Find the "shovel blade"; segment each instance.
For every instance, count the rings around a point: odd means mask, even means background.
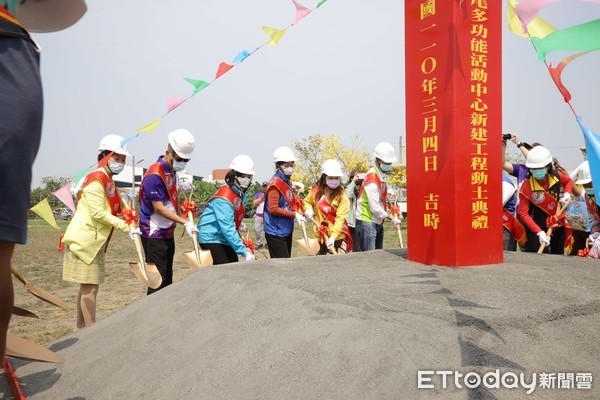
[[[213,265],[212,255],[209,250],[200,250],[200,262],[199,264],[196,255],[194,251],[186,252],[183,253],[185,261],[190,269],[197,269],[199,268]]]
[[[55,363],[61,363],[65,360],[60,356],[52,351],[44,347],[20,337],[8,334],[7,336],[6,347],[6,355],[10,357],[26,360],[39,361]]]
[[[315,239],[309,238],[308,241],[308,247],[304,239],[296,239],[296,243],[298,244],[300,250],[305,254],[310,256],[314,256],[317,255],[320,250],[320,243]]]
[[[147,263],[146,262],[145,267],[146,276],[144,276],[143,272],[143,267],[140,263],[132,260],[129,264],[132,271],[136,277],[144,286],[149,287],[153,289],[160,287],[162,283],[162,277],[155,264]]]
[[[20,307],[14,306],[12,314],[15,315],[23,317],[27,317],[39,319],[39,317],[34,313],[30,311]]]
[[[30,284],[26,286],[29,292],[40,299],[48,303],[62,308],[68,311],[69,307],[65,302],[55,295],[33,284],[29,283]]]

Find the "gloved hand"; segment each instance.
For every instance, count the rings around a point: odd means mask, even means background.
[[[247,228],[246,224],[242,221],[240,224],[239,229],[240,232],[245,233],[247,232]]]
[[[292,181],[292,186],[295,190],[296,189],[301,192],[302,191],[303,191],[305,187],[303,183],[294,181],[293,183]]]
[[[198,233],[198,230],[196,226],[191,222],[188,222],[184,224],[184,227],[188,235],[192,238],[195,233]]]
[[[130,238],[130,239],[134,240],[134,235],[140,235],[140,237],[142,233],[140,229],[139,228],[131,227],[130,226],[130,230],[128,234]]]
[[[256,256],[253,254],[249,252],[248,252],[245,257],[245,261],[256,261]]]
[[[179,187],[184,193],[188,193],[192,192],[195,188],[195,186],[190,182],[183,182],[181,183],[180,183]]]
[[[401,220],[395,217],[393,217],[392,216],[391,221],[394,226],[395,227],[401,223]]]
[[[571,193],[565,192],[561,198],[560,198],[559,202],[563,204],[571,198]]]
[[[544,245],[549,246],[550,244],[550,237],[548,237],[544,231],[540,231],[537,235],[539,240],[540,245]]]
[[[306,219],[310,219],[314,217],[314,210],[311,208],[309,208],[305,210],[304,214],[306,218]]]
[[[306,218],[301,214],[298,212],[296,212],[295,218],[299,224],[302,223],[306,222]]]
[[[121,195],[121,196],[125,202],[130,203],[135,201],[135,192],[131,189],[129,190]]]
[[[335,238],[331,237],[329,237],[326,242],[326,247],[328,248],[334,246],[335,242]]]
[[[593,241],[597,240],[600,236],[600,232],[596,232],[589,235],[589,240],[593,242]]]

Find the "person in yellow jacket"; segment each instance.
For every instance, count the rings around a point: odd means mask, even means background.
[[[304,200],[305,210],[305,216],[309,219],[314,218],[319,224],[314,227],[314,234],[321,242],[321,248],[319,254],[326,254],[332,246],[339,252],[351,252],[353,247],[352,236],[346,221],[349,210],[350,202],[341,183],[343,173],[341,165],[337,160],[329,159],[324,162],[322,166],[322,174],[316,186],[312,188],[310,192]]]
[[[125,147],[121,145],[124,139],[118,135],[107,135],[100,141],[98,160],[100,161],[112,153],[105,166],[100,167],[86,176],[78,198],[77,208],[73,218],[68,226],[62,241],[65,246],[63,269],[63,280],[80,284],[77,300],[76,330],[88,326],[95,322],[96,307],[96,298],[99,286],[104,280],[105,252],[114,229],[127,233],[133,239],[134,234],[142,235],[139,229],[131,227],[123,220],[116,216],[121,213],[121,197],[113,182],[112,177],[122,171],[128,154]]]

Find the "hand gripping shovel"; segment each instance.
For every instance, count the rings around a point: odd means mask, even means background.
[[[49,349],[20,337],[8,334],[6,344],[6,356],[26,360],[47,362],[56,363],[60,363],[65,362],[63,358]]]
[[[315,256],[319,252],[320,248],[320,244],[318,240],[313,238],[308,238],[306,230],[305,222],[299,222],[302,229],[303,235],[303,239],[295,239],[300,249],[303,253],[311,256]]]
[[[556,212],[555,217],[557,217],[564,213],[570,203],[572,199],[570,197],[564,204],[563,206],[558,208]],[[542,253],[547,245],[544,243],[542,243],[539,248],[537,253],[539,254]],[[553,230],[553,225],[552,225],[548,228],[547,233],[546,232],[547,237],[551,237]]]
[[[34,285],[29,281],[25,277],[20,271],[15,268],[16,267],[11,266],[11,271],[14,276],[25,285],[28,291],[35,296],[44,301],[53,305],[60,307],[64,309],[68,309],[67,304],[59,298],[53,294],[39,287]]]
[[[134,244],[138,257],[138,261],[133,261],[129,262],[130,268],[138,280],[144,285],[153,289],[160,287],[162,283],[162,277],[155,264],[151,263],[146,263],[142,251],[141,239],[139,235],[133,235]],[[128,204],[122,198],[122,202],[126,210],[129,209]],[[135,222],[133,221],[130,223],[135,227]]]
[[[199,244],[197,239],[197,235],[195,232],[192,237],[193,242],[194,246],[194,251],[186,252],[183,253],[184,258],[189,268],[194,270],[199,268],[213,265],[213,260],[211,252],[208,250],[199,250]],[[194,223],[192,211],[188,210],[188,219],[192,224]]]
[[[327,228],[326,226],[321,225],[318,221],[313,218],[311,218],[311,220],[315,225],[316,226],[318,231],[323,238],[324,242],[326,243],[329,238],[325,232]],[[332,245],[327,248],[334,254],[339,254],[338,253],[333,245]],[[318,229],[322,226],[323,226],[324,229]],[[319,250],[320,248],[320,243],[319,245]]]

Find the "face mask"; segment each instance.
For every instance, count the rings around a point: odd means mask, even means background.
[[[546,169],[543,169],[539,170],[530,170],[533,177],[537,180],[543,180],[547,173],[547,171]]]
[[[187,164],[187,162],[179,161],[173,161],[173,169],[176,173],[177,172],[184,170]]]
[[[383,172],[387,173],[388,172],[391,170],[392,166],[391,164],[380,164],[380,166],[379,166],[382,171]]]
[[[589,196],[595,196],[595,193],[593,188],[585,188],[585,193]]]
[[[294,172],[294,167],[290,166],[288,167],[284,167],[282,168],[282,172],[287,176],[291,176]]]
[[[326,184],[328,188],[333,189],[337,189],[340,185],[340,181],[341,180],[337,179],[326,178]]]
[[[252,178],[242,177],[238,177],[237,180],[241,188],[246,189],[249,187],[252,180]]]
[[[120,163],[116,162],[109,162],[108,165],[109,170],[114,174],[116,175],[123,171],[125,164]]]

